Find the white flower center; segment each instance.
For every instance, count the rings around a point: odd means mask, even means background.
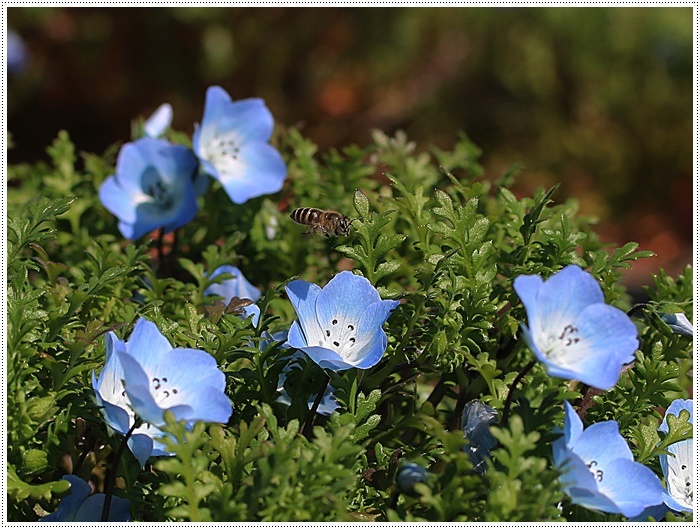
[[[571,324],[567,324],[560,330],[554,331],[550,330],[541,348],[542,353],[551,360],[556,360],[566,356],[569,352],[568,349],[580,342],[579,329]]]
[[[157,404],[159,404],[177,395],[178,389],[169,382],[167,377],[157,378],[159,377],[153,377],[151,383],[151,391]]]
[[[335,317],[323,330],[324,334],[323,339],[318,345],[334,351],[344,358],[346,357],[346,352],[356,344],[356,322],[341,321]]]
[[[670,473],[668,480],[669,491],[672,497],[681,503],[683,503],[689,507],[693,507],[694,476],[690,467],[684,463],[674,465],[669,465]]]
[[[216,167],[238,160],[240,152],[240,143],[235,134],[226,134],[221,136],[217,136],[205,147],[204,151],[205,157],[210,163]]]

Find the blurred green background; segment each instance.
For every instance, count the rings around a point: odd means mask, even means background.
[[[8,125],[15,147],[7,154],[10,163],[45,159],[44,150],[60,129],[67,129],[80,150],[99,153],[116,141],[129,141],[131,118],[149,115],[161,102],[170,102],[175,110],[174,127],[190,134],[202,115],[206,87],[221,84],[234,98],[263,97],[279,124],[297,126],[324,150],[352,143],[368,144],[372,127],[391,133],[403,129],[422,149],[432,144],[448,149],[462,130],[482,149],[487,178],[496,179],[515,161],[525,164],[514,189],[528,195],[539,185],[563,184],[554,198],[578,197],[582,213],[599,216],[601,237],[619,245],[633,239],[659,256],[638,263],[626,279],[633,290],[660,266],[674,275],[692,259],[693,13],[691,8],[267,8],[168,7],[164,8],[7,8],[7,24],[21,36],[27,49],[27,63],[8,79]]]

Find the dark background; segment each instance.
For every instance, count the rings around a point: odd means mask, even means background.
[[[632,239],[659,256],[639,262],[626,278],[633,290],[660,267],[675,275],[692,257],[693,12],[686,8],[167,8],[8,8],[8,24],[24,39],[28,61],[8,78],[8,126],[14,146],[7,155],[10,163],[46,159],[45,150],[62,128],[68,131],[80,151],[103,152],[111,143],[129,140],[131,119],[149,114],[164,101],[174,105],[174,128],[190,134],[202,115],[205,89],[214,83],[224,86],[234,98],[263,97],[279,124],[299,126],[323,150],[352,143],[367,144],[373,127],[391,133],[402,129],[423,148],[433,144],[449,149],[461,130],[482,148],[487,177],[495,179],[515,161],[526,166],[515,184],[519,194],[530,194],[536,187],[563,184],[554,199],[574,196],[580,200],[582,213],[599,217],[602,239],[620,245]]]

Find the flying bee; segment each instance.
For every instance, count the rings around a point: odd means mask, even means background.
[[[317,233],[325,235],[327,237],[340,235],[345,236],[349,236],[349,230],[352,220],[336,211],[330,210],[322,210],[317,208],[305,207],[293,210],[290,216],[293,221],[299,224],[306,225],[310,229],[305,233]]]

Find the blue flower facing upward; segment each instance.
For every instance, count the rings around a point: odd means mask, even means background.
[[[119,434],[126,435],[133,425],[136,419],[125,390],[124,383],[124,371],[116,350],[126,350],[126,343],[118,339],[116,335],[111,331],[105,336],[106,346],[106,361],[98,379],[92,372],[92,385],[95,392],[97,403],[101,407],[107,425]],[[160,440],[165,434],[155,426],[144,423],[137,427],[127,441],[127,445],[143,467],[151,455],[156,456],[171,455]]]
[[[111,355],[98,381],[93,380],[98,402],[103,408],[107,423],[118,432],[126,433],[133,424],[136,416],[145,422],[136,430],[129,440],[130,448],[142,465],[150,455],[167,455],[156,440],[164,435],[157,427],[165,425],[163,415],[166,410],[172,412],[178,421],[183,420],[190,426],[199,421],[226,423],[233,410],[225,392],[225,376],[217,367],[215,359],[204,351],[181,348],[174,349],[153,323],[143,318],[139,318],[128,342],[114,341],[116,337],[108,337],[108,342],[112,340]],[[117,357],[110,364],[111,356]]]
[[[221,297],[224,304],[228,305],[233,298],[249,299],[256,303],[260,299],[261,295],[260,290],[250,283],[245,277],[238,267],[228,265],[224,265],[219,267],[211,274],[210,279],[225,273],[231,274],[232,278],[223,280],[221,283],[212,284],[205,289],[204,295],[217,295]],[[253,316],[253,325],[257,325],[260,315],[260,308],[254,303],[243,308],[245,318]]]
[[[604,390],[612,388],[618,381],[623,365],[632,362],[638,345],[637,330],[634,324],[624,312],[605,303],[601,288],[592,275],[571,264],[544,281],[538,275],[520,276],[515,279],[514,287],[527,312],[528,327],[523,326],[524,335],[528,344],[550,375],[562,378],[578,380],[593,387]]]
[[[115,174],[108,177],[99,189],[99,197],[104,206],[119,219],[119,229],[123,236],[129,239],[136,239],[158,228],[164,228],[166,232],[170,232],[190,222],[198,211],[196,200],[202,187],[194,181],[199,163],[190,150],[183,146],[171,144],[166,141],[146,137],[124,145],[119,152]]]
[[[225,393],[225,375],[218,369],[215,359],[205,351],[183,348],[173,348],[152,322],[140,317],[124,349],[116,349],[123,368],[125,392],[134,411],[146,423],[162,427],[165,423],[163,415],[166,410],[172,412],[178,421],[183,420],[192,425],[198,421],[227,423],[232,411],[231,403]]]
[[[657,476],[649,469],[643,465],[634,461],[632,453],[623,437],[619,433],[618,424],[614,421],[599,422],[590,426],[584,430],[582,422],[569,403],[565,401],[565,412],[564,435],[555,441],[553,445],[554,462],[562,473],[559,479],[564,491],[575,504],[609,513],[618,513],[628,517],[636,516],[646,508],[661,503],[663,488]]]
[[[279,191],[282,187],[286,174],[286,166],[280,154],[269,142],[274,126],[273,117],[262,99],[249,99],[233,102],[227,92],[219,86],[212,86],[207,90],[204,113],[201,126],[196,127],[193,137],[193,149],[200,161],[202,171],[220,182],[233,202],[237,204],[241,204],[252,198]]]
[[[292,324],[286,345],[303,351],[321,367],[337,371],[353,368],[367,369],[377,364],[385,352],[387,345],[387,337],[382,327],[399,301],[382,300],[378,292],[366,278],[345,271],[338,274],[323,288],[302,280],[294,280],[285,288],[299,319]]]
[[[61,500],[57,511],[38,520],[40,522],[100,522],[105,498],[105,494],[100,493],[91,495],[92,490],[90,485],[79,477],[72,475],[64,475],[62,479],[69,481],[71,485],[71,492]],[[112,496],[108,522],[127,522],[131,521],[129,500]]]

